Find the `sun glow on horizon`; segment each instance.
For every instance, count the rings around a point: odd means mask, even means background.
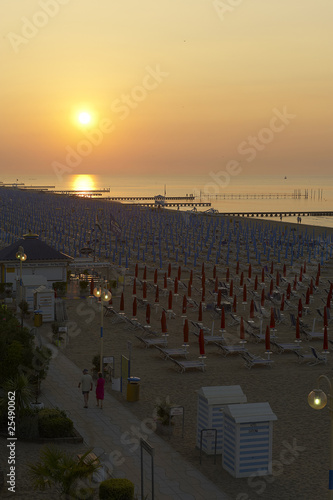
[[[87,192],[90,190],[96,189],[95,187],[94,176],[86,174],[81,174],[75,176],[72,183],[72,189],[78,191]]]

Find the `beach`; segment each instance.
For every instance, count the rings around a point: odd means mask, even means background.
[[[246,249],[240,245],[239,254],[232,246],[226,266],[226,250],[216,265],[212,259],[197,258],[196,266],[184,264],[184,256],[179,245],[178,261],[166,259],[164,267],[157,272],[157,282],[160,291],[159,306],[155,305],[156,287],[154,283],[156,264],[148,258],[144,262],[130,263],[125,275],[121,269],[114,269],[118,285],[113,291],[112,308],[119,313],[121,294],[124,293],[124,316],[130,320],[133,316],[133,285],[137,263],[136,296],[138,301],[137,322],[146,325],[146,303],[150,304],[151,312],[150,328],[136,328],[111,311],[103,317],[104,332],[103,355],[115,358],[115,379],[120,377],[121,355],[131,358],[131,376],[140,377],[140,400],[127,402],[125,386],[123,394],[113,389],[110,382],[106,382],[106,390],[142,420],[156,417],[155,405],[161,399],[167,398],[173,406],[184,406],[185,436],[181,436],[181,419],[175,418],[171,436],[163,436],[188,461],[197,467],[233,499],[238,500],[262,498],[273,499],[323,499],[327,494],[329,459],[329,410],[315,412],[306,401],[310,391],[317,386],[317,377],[322,374],[331,375],[333,354],[327,354],[327,363],[312,365],[299,363],[295,352],[276,353],[275,347],[271,346],[272,367],[260,366],[246,367],[242,358],[237,355],[223,356],[220,348],[214,344],[205,344],[205,371],[191,369],[182,374],[174,362],[162,359],[160,351],[152,346],[148,348],[136,337],[155,338],[150,329],[161,337],[161,318],[163,307],[167,312],[167,348],[180,348],[183,344],[183,321],[182,314],[183,296],[188,293],[188,282],[193,270],[192,296],[186,312],[190,327],[188,360],[198,361],[199,355],[198,331],[190,321],[197,322],[199,312],[196,306],[202,299],[202,272],[204,267],[206,293],[202,324],[205,328],[214,329],[214,335],[219,335],[221,313],[213,310],[216,301],[214,271],[218,277],[219,287],[224,288],[223,300],[232,304],[235,294],[237,303],[236,317],[248,320],[250,315],[250,304],[255,285],[255,276],[259,277],[258,302],[263,288],[267,294],[272,280],[277,299],[264,299],[264,316],[254,315],[254,325],[264,331],[269,324],[271,307],[280,308],[282,294],[286,293],[288,282],[296,289],[283,313],[283,322],[276,324],[276,340],[281,343],[295,343],[295,328],[291,326],[290,312],[296,314],[300,297],[305,303],[305,295],[311,279],[315,280],[320,260],[295,255],[292,265],[281,257],[279,263],[276,252],[268,261],[263,259],[260,264],[255,260],[254,249],[250,250],[252,274],[250,279]],[[220,454],[215,463],[212,455],[203,454],[201,466],[196,441],[198,390],[203,387],[239,385],[250,403],[268,402],[277,419],[273,424],[272,475],[268,476],[236,479],[222,468]],[[67,314],[68,338],[60,347],[63,353],[79,367],[92,369],[92,357],[100,353],[100,312],[95,299],[81,294],[78,280],[74,276],[69,284],[67,296],[64,300]],[[333,275],[332,261],[329,257],[320,268],[320,280],[309,305],[303,312],[302,319],[310,331],[316,317],[315,330],[322,331],[323,323],[315,309],[323,308]],[[261,232],[269,224],[268,236],[281,228],[298,237],[301,231],[319,235],[323,229],[281,223],[260,221]],[[236,345],[240,343],[239,324],[234,324],[230,314],[226,312],[225,345]],[[252,336],[245,332],[246,350],[267,360],[264,342],[254,342]],[[309,354],[311,345],[321,354],[323,340],[306,340],[302,335],[301,350]],[[230,221],[230,227],[241,228],[238,232],[244,236],[247,221],[238,219]],[[51,324],[44,324],[40,329],[43,338],[52,341]],[[248,296],[244,305],[243,288],[240,284],[242,273]],[[178,295],[174,293],[175,278],[179,276],[179,266],[182,273],[178,282]],[[286,263],[286,276],[276,285],[276,272],[282,277]],[[172,311],[168,313],[170,290],[173,296]],[[164,277],[168,272],[167,289],[163,291]],[[229,295],[231,279],[234,287],[233,296]],[[147,298],[143,300],[143,287],[147,287]],[[210,219],[205,215],[204,224],[208,228]],[[30,445],[36,455],[38,446]],[[263,267],[265,284],[261,284]],[[300,270],[306,268],[300,280]],[[225,278],[229,268],[229,283]],[[146,286],[143,279],[146,271]]]

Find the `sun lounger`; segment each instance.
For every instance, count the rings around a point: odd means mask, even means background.
[[[312,347],[310,347],[310,348],[315,359],[316,360],[312,363],[310,364],[317,364],[321,363],[326,364],[327,362],[327,357],[324,355],[320,355],[316,349]]]
[[[158,346],[155,343],[155,346],[160,352],[164,358],[165,359],[169,359],[174,356],[178,356],[187,358],[188,352],[186,349],[187,348],[162,348]]]
[[[166,347],[167,345],[167,339],[163,337],[155,338],[147,338],[136,336],[145,346],[147,348],[151,347],[152,346],[162,346]]]
[[[279,354],[290,351],[298,351],[302,348],[301,347],[298,342],[292,343],[279,343],[275,341],[271,341],[271,343],[276,349]]]
[[[230,354],[237,354],[245,352],[247,352],[247,349],[242,345],[224,345],[220,343],[216,343],[214,344],[222,350],[222,353],[225,357]]]
[[[245,366],[250,369],[254,366],[267,366],[271,367],[274,361],[269,359],[265,359],[258,356],[256,356],[252,354],[247,351],[248,352],[244,352],[240,353],[245,362]]]
[[[205,366],[206,366],[203,361],[193,361],[187,360],[183,361],[179,361],[175,359],[170,357],[169,359],[175,363],[182,373],[183,373],[187,370],[192,369],[199,369],[203,371],[205,371]]]

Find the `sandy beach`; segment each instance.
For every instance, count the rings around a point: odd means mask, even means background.
[[[311,365],[299,362],[294,352],[276,353],[272,347],[273,367],[258,366],[248,369],[239,355],[223,356],[220,348],[214,344],[205,345],[205,371],[193,370],[180,373],[173,361],[162,359],[159,351],[153,347],[148,348],[136,337],[153,338],[148,329],[135,329],[113,313],[104,316],[104,355],[115,357],[115,378],[120,378],[120,359],[122,355],[129,357],[129,341],[131,348],[131,375],[140,377],[140,401],[126,402],[126,389],[123,394],[112,389],[110,381],[106,385],[107,391],[142,420],[155,416],[154,407],[159,398],[169,398],[172,405],[185,407],[185,436],[181,437],[181,419],[176,418],[172,437],[165,437],[187,460],[195,465],[233,499],[240,500],[263,498],[276,500],[287,499],[307,500],[325,498],[327,494],[329,461],[329,413],[327,409],[316,413],[307,403],[307,394],[317,386],[317,377],[321,374],[331,375],[333,354],[327,354],[327,364]],[[268,402],[277,419],[273,424],[273,472],[272,476],[236,479],[222,468],[220,454],[215,465],[213,456],[204,455],[199,466],[199,451],[196,446],[197,406],[197,391],[202,387],[240,385],[249,403]],[[191,321],[198,321],[198,311],[194,303],[199,304],[202,298],[202,259],[198,259],[196,268],[184,266],[182,254],[177,262],[170,262],[171,268],[167,289],[163,292],[164,274],[168,272],[168,266],[158,271],[159,305],[155,306],[154,264],[148,260],[139,262],[136,297],[143,301],[143,273],[146,266],[147,300],[138,305],[137,321],[146,325],[146,302],[151,305],[151,330],[160,335],[162,308],[168,309],[169,290],[174,291],[174,281],[182,265],[181,278],[178,284],[178,296],[173,294],[172,314],[167,314],[168,348],[180,348],[183,343],[183,324],[182,311],[183,295],[187,293],[191,269],[193,269],[192,304],[188,304],[187,315],[190,326],[188,360],[199,360],[199,343]],[[237,306],[236,315],[247,320],[250,315],[251,292],[255,292],[255,275],[259,280],[257,295],[270,292],[271,268],[275,291],[282,295],[304,267],[304,258],[294,259],[292,267],[286,262],[286,279],[276,286],[276,273],[283,275],[284,259],[278,264],[276,256],[260,265],[252,260],[252,276],[249,280],[245,251],[239,254],[239,268],[237,273],[236,254],[231,252],[228,267],[223,256],[216,266],[217,280],[228,288],[222,299],[232,304],[236,294]],[[68,341],[61,346],[62,352],[78,366],[92,368],[92,357],[100,352],[100,313],[94,299],[80,296],[78,281],[74,279],[69,283],[68,296],[65,300],[68,319]],[[283,312],[283,322],[276,324],[278,342],[295,343],[295,327],[291,326],[290,313],[296,314],[300,297],[305,304],[305,296],[311,277],[315,278],[318,268],[318,261],[306,262],[306,271],[302,273],[302,281],[298,279],[289,303]],[[316,317],[315,330],[322,331],[323,323],[315,309],[323,309],[333,275],[332,260],[327,260],[321,267],[320,282],[302,319],[310,331]],[[213,294],[215,283],[213,276],[214,264],[211,260],[204,263],[206,295],[202,322],[204,327],[212,329],[217,336],[221,320],[211,309],[218,296]],[[133,287],[135,267],[132,263],[127,271],[124,285],[120,284],[113,294],[113,309],[119,313],[121,292],[124,292],[125,316],[132,319]],[[240,345],[239,325],[232,325],[231,313],[226,313],[225,344]],[[254,342],[247,332],[245,346],[251,353],[267,358],[264,342]],[[262,318],[262,332],[270,322],[270,307],[280,308],[281,297],[273,300],[265,299],[264,310],[268,315]],[[323,340],[307,340],[302,336],[302,351],[309,353],[311,345],[321,354]],[[37,455],[39,446],[22,444],[22,460],[29,454],[29,460]],[[52,336],[50,323],[41,327],[41,334],[50,340]],[[242,272],[248,295],[247,303],[243,304],[243,289],[240,285]],[[263,266],[265,266],[265,287],[260,284]],[[260,317],[256,314],[253,325],[260,327]],[[229,296],[231,278],[234,286],[233,297]],[[271,228],[280,227],[278,223],[269,222]],[[230,282],[226,281],[227,266],[230,273]],[[44,498],[36,494],[33,498]],[[322,387],[327,393],[329,387]]]

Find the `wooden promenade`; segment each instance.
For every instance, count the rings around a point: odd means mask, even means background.
[[[170,199],[171,201],[180,200],[192,201],[196,198],[192,195],[187,195],[189,196],[176,196],[172,197],[166,196],[132,196],[130,197],[126,196],[105,197],[104,199],[111,201],[146,201],[153,200],[164,201],[168,202]]]

